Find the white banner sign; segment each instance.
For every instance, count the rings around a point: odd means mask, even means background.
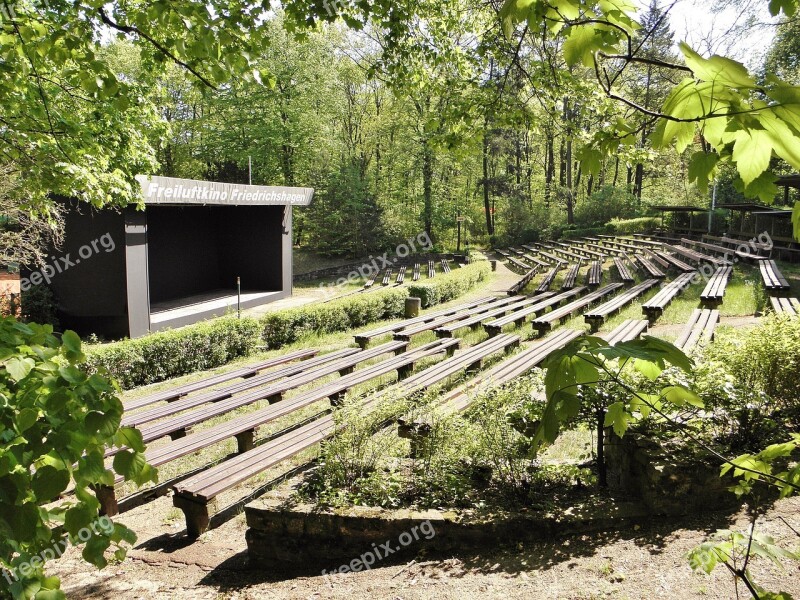
[[[307,206],[311,203],[314,193],[312,188],[277,187],[213,182],[155,176],[136,176],[142,188],[146,205],[251,205],[284,205]]]

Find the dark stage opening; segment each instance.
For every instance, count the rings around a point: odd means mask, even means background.
[[[284,206],[149,206],[147,212],[147,233],[151,314],[171,312],[176,316],[212,310],[218,313],[235,297],[237,277],[241,278],[242,293],[248,304],[283,290],[283,266],[282,245]]]

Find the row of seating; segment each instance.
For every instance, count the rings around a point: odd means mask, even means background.
[[[717,269],[711,277],[708,282],[700,297],[702,305],[709,307],[717,306],[722,303],[727,284],[732,274],[733,267],[729,266],[725,266]]]
[[[593,332],[597,331],[607,318],[632,302],[655,286],[659,284],[659,279],[649,279],[641,283],[626,290],[622,293],[607,302],[592,309],[584,314],[584,319]]]
[[[538,267],[535,266],[530,270],[518,281],[514,284],[507,290],[507,294],[511,296],[516,295],[520,293],[527,287],[538,272]]]
[[[537,297],[540,301],[499,318],[484,323],[483,326],[487,333],[491,336],[499,335],[504,327],[513,323],[517,327],[521,327],[530,315],[537,316],[541,314],[549,308],[557,306],[562,302],[578,296],[589,289],[583,286],[580,286],[567,291],[541,299],[542,295]]]
[[[651,323],[656,321],[670,303],[691,284],[695,274],[691,273],[686,273],[680,275],[673,280],[665,284],[659,292],[642,305],[643,311]]]

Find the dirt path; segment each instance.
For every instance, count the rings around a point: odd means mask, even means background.
[[[500,547],[456,556],[427,556],[423,547],[410,546],[408,554],[380,562],[370,571],[325,578],[320,572],[339,565],[303,564],[255,570],[247,565],[244,520],[240,516],[191,545],[184,539],[179,519],[171,524],[159,523],[171,503],[167,498],[127,514],[123,520],[139,532],[141,540],[123,564],[110,566],[98,573],[82,563],[74,550],[56,568],[70,599],[148,599],[152,598],[265,599],[273,598],[412,599],[532,598],[539,599],[642,598],[735,598],[734,586],[722,568],[709,576],[691,571],[685,558],[686,552],[707,538],[709,532],[729,526],[729,519],[716,514],[643,524],[630,530],[569,537],[559,540],[509,548]],[[798,546],[798,540],[785,523],[800,531],[800,497],[783,501],[759,519],[758,528],[790,548]],[[788,562],[785,573],[757,559],[752,569],[760,584],[769,589],[800,593],[800,565]],[[736,527],[744,529],[748,522],[742,514],[734,517]]]

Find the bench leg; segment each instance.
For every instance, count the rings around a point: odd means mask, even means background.
[[[186,429],[184,427],[183,429],[179,429],[170,433],[169,436],[173,441],[179,439],[186,437],[187,433]]]
[[[235,438],[237,443],[237,450],[239,454],[253,450],[255,446],[255,430],[253,429],[236,434]]]
[[[173,505],[184,513],[186,523],[187,533],[191,538],[195,539],[207,531],[210,523],[209,504],[177,494],[173,496]]]
[[[345,397],[346,392],[344,391],[334,393],[329,396],[329,400],[332,406],[333,407],[337,407],[341,406]]]
[[[408,345],[406,345],[394,351],[394,356],[397,356],[406,353],[408,349]]]
[[[119,514],[119,509],[115,493],[115,488],[112,486],[98,485],[100,486],[93,486],[93,490],[100,504],[100,515],[103,516],[113,517]]]
[[[355,369],[355,366],[351,366],[346,368],[345,368],[338,371],[338,372],[340,376],[344,376],[353,373]]]
[[[270,405],[274,404],[283,400],[283,393],[279,393],[268,397],[266,399]]]
[[[398,379],[404,379],[408,377],[412,374],[413,370],[413,364],[408,364],[410,365],[405,365],[398,368],[397,371],[398,375]]]

